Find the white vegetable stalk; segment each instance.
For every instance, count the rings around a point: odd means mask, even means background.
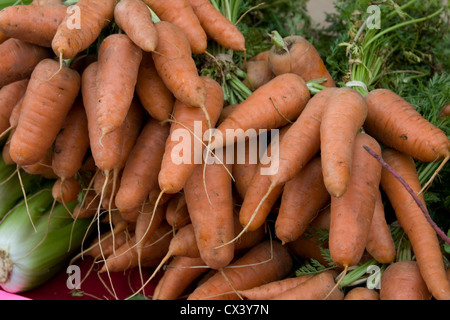
[[[80,219],[74,220],[66,209],[72,210],[75,206],[75,202],[64,205],[58,203],[53,207],[54,200],[50,188],[45,188],[28,198],[28,204],[29,216],[24,201],[7,215],[0,225],[0,287],[5,291],[12,293],[19,293],[33,289],[45,283],[58,273],[74,252],[80,247],[84,237],[89,230],[90,220],[86,219]]]

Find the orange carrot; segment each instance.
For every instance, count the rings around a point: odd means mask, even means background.
[[[248,78],[244,82],[246,86],[253,90],[257,89],[271,80],[275,77],[275,76],[270,68],[269,64],[265,61],[252,60],[247,62],[246,67],[246,71]]]
[[[257,154],[250,154],[250,145],[253,143],[250,140],[245,146],[244,154],[239,154],[237,146],[235,152],[235,160],[232,166],[232,175],[234,179],[234,186],[241,199],[241,200],[245,199],[245,195],[249,187],[254,176],[258,169],[258,163]]]
[[[281,185],[294,178],[297,173],[320,151],[320,128],[322,120],[322,115],[328,100],[331,95],[335,92],[336,88],[326,88],[313,96],[308,102],[304,109],[296,121],[291,126],[284,136],[280,141],[279,152],[279,160],[278,171],[269,177],[273,185]]]
[[[436,232],[427,220],[424,214],[419,207],[411,198],[410,194],[390,172],[383,168],[382,172],[381,183],[382,188],[386,194],[395,212],[396,217],[410,240],[421,274],[427,286],[434,298],[441,300],[446,300],[450,299],[450,285],[446,278],[446,274],[439,242]],[[383,149],[382,156],[384,160],[409,186],[416,194],[420,191],[421,187],[413,158],[403,153],[390,148]],[[419,198],[425,206],[425,204],[422,193]]]
[[[174,300],[179,298],[191,284],[203,274],[209,270],[207,267],[200,267],[205,265],[201,258],[192,258],[185,256],[175,256],[168,265],[164,273],[156,285],[152,298],[154,300]]]
[[[188,39],[191,49],[194,54],[200,54],[204,53],[207,47],[207,36],[191,6],[190,5],[188,0],[170,0],[162,2],[157,0],[143,0],[155,13],[162,21],[166,21],[180,28],[180,32],[185,33]],[[177,46],[174,42],[173,45]],[[176,51],[175,47],[172,48]]]
[[[306,81],[323,78],[327,80],[322,84],[327,87],[335,87],[335,83],[328,71],[322,59],[314,46],[303,37],[296,35],[286,37],[283,39],[285,48],[281,48],[275,45],[271,49],[268,58],[273,74],[278,75],[285,73],[294,73],[299,75]]]
[[[237,51],[245,51],[245,39],[243,35],[237,27],[214,7],[209,0],[189,0],[189,3],[203,28],[208,36],[216,41],[225,48]]]
[[[150,204],[154,205],[159,204],[157,205],[161,205],[165,204],[172,199],[174,194],[162,194],[162,193],[158,186],[157,188],[152,189],[149,194],[148,200]]]
[[[17,81],[5,86],[0,89],[0,134],[2,134],[11,127],[10,124],[10,118],[14,108],[21,99],[25,93],[28,83],[28,79],[27,79]]]
[[[153,233],[165,221],[165,206],[159,206],[155,209],[153,205],[148,204],[144,204],[136,221],[135,233],[136,247],[138,254],[141,254],[147,240],[151,238]]]
[[[153,59],[152,54],[147,52],[143,52],[143,56],[139,70],[136,87],[136,92],[143,106],[147,111],[151,117],[157,120],[161,121],[168,120],[173,109],[174,101],[174,97],[170,90],[166,86],[156,70]]]
[[[380,300],[380,297],[379,292],[374,289],[370,289],[366,287],[355,287],[347,292],[344,297],[344,300]]]
[[[263,284],[262,285],[245,290],[240,290],[239,293],[241,296],[248,300],[267,300],[271,299],[284,292],[295,287],[308,280],[310,278],[307,276],[299,276],[297,277],[290,277],[275,281]]]
[[[56,74],[60,67],[57,61],[50,59],[45,59],[38,64],[32,73],[22,105],[19,121],[11,143],[11,147],[10,152],[13,159],[18,165],[30,165],[42,159],[55,140],[57,135],[62,127],[65,119],[77,96],[80,90],[80,75],[75,71],[65,66]]]
[[[128,241],[130,236],[126,230],[121,230],[118,232],[114,231],[114,236],[112,231],[103,232],[100,238],[100,243],[98,238],[95,238],[92,242],[90,247],[83,253],[94,258],[98,258],[102,256],[102,253],[104,256],[108,256],[123,245]]]
[[[222,270],[224,272],[218,272],[197,288],[187,297],[187,300],[205,300],[209,299],[222,300],[235,300],[239,299],[239,295],[234,292],[230,293],[230,291],[236,291],[249,289],[266,283],[279,280],[285,278],[291,270],[293,263],[288,250],[277,241],[267,240],[255,246],[246,253],[240,258]]]
[[[268,130],[282,127],[289,123],[289,121],[295,121],[303,110],[311,96],[304,80],[299,76],[290,73],[278,76],[256,90],[233,111],[217,128],[224,140],[225,141],[214,141],[211,146],[212,150],[226,144],[233,144],[238,141],[243,140],[245,135],[249,129],[256,130],[264,129]],[[258,105],[258,116],[252,117],[248,115],[255,111],[254,105]]]
[[[293,288],[283,292],[280,294],[272,298],[271,300],[340,300],[344,300],[344,293],[338,288],[333,289],[335,285],[334,275],[334,271],[324,271],[320,273],[312,276],[304,282]],[[331,294],[327,297],[328,293],[333,290]]]
[[[321,166],[321,160],[319,156],[316,156],[291,180],[286,183],[283,190],[280,207],[275,224],[275,231],[278,239],[285,243],[290,242],[295,240],[303,234],[310,223],[316,216],[319,210],[325,206],[330,201],[330,196],[327,191],[323,182],[323,178]]]
[[[329,246],[331,258],[339,266],[348,267],[353,266],[360,262],[364,252],[373,215],[376,201],[376,195],[380,184],[381,174],[381,164],[364,150],[363,146],[366,145],[377,152],[381,153],[381,148],[376,140],[364,133],[358,133],[355,138],[351,172],[348,190],[341,198],[331,197],[331,220],[329,238]]]
[[[271,189],[270,175],[272,174],[262,171],[266,170],[275,163],[278,155],[272,150],[273,144],[269,144],[265,151],[265,155],[269,155],[276,160],[269,162],[261,162],[258,166],[247,189],[239,214],[239,218],[242,225],[247,230],[252,231],[257,229],[263,225],[266,221],[267,217],[270,213],[275,203],[280,197],[283,191],[283,185],[277,186]],[[282,140],[284,136],[291,126],[287,125],[282,127],[277,137],[273,137],[274,141]]]
[[[440,117],[446,117],[450,116],[450,103],[448,104],[447,104],[440,109],[439,114]]]
[[[398,261],[388,266],[383,272],[381,276],[380,291],[380,300],[430,300],[432,296],[425,282],[418,266],[418,262],[414,261]]]
[[[102,30],[113,20],[114,10],[117,0],[106,0],[102,1],[92,0],[81,0],[76,3],[76,7],[79,11],[80,20],[80,27],[74,25],[72,15],[75,13],[68,11],[63,20],[59,25],[55,35],[52,41],[52,49],[57,56],[63,59],[69,59],[73,58],[79,53],[86,49],[97,40]]]
[[[165,193],[173,194],[182,190],[187,180],[195,168],[196,164],[203,162],[198,158],[203,155],[195,150],[199,143],[203,153],[203,147],[198,139],[203,140],[203,134],[209,129],[205,115],[201,109],[187,105],[178,100],[174,104],[173,118],[176,122],[172,123],[169,136],[166,142],[165,150],[158,178],[159,186],[160,190]],[[223,107],[223,91],[220,85],[213,79],[206,77],[201,77],[208,94],[205,106],[210,117],[211,123],[214,126],[218,118]],[[180,130],[187,135],[182,136],[183,142],[182,146],[184,150],[180,150],[180,137],[175,135],[180,134]],[[199,126],[200,132],[196,133],[195,126]],[[174,159],[179,160],[181,163],[174,162]],[[190,141],[184,141],[184,139],[190,139]],[[199,135],[195,138],[194,134]]]
[[[162,125],[153,119],[149,119],[142,130],[131,152],[127,158],[127,161],[123,170],[121,181],[115,200],[115,204],[121,212],[125,212],[133,210],[141,205],[148,198],[150,191],[158,186],[158,173],[160,168],[166,140],[168,136],[170,127],[168,124]]]
[[[318,261],[323,265],[329,267],[330,265],[329,261],[326,260],[323,255],[324,250],[328,249],[328,240],[324,243],[319,239],[321,231],[330,229],[330,216],[331,214],[329,205],[320,211],[319,211],[316,217],[311,223],[304,234],[294,241],[287,243],[287,245],[294,255],[306,259],[314,259]]]
[[[42,159],[40,159],[36,162],[32,164],[28,165],[23,165],[21,166],[24,171],[30,174],[36,175],[40,175],[45,178],[48,179],[53,179],[57,178],[57,177],[52,168],[52,151],[50,147],[45,153]],[[15,132],[11,141],[13,141],[14,137],[16,134]],[[11,157],[14,153],[11,153],[11,148],[10,151]]]
[[[2,149],[2,158],[6,165],[16,165],[10,155],[10,142],[14,133],[15,129],[16,128],[12,128],[4,145]]]
[[[140,0],[120,0],[117,4],[114,10],[114,19],[117,24],[128,36],[133,42],[143,50],[147,52],[154,51],[157,45],[158,37],[156,30],[153,24],[151,13],[146,4]]]
[[[19,5],[6,7],[0,11],[0,31],[10,38],[19,39],[23,41],[44,47],[51,47],[52,40],[56,33],[58,27],[66,15],[67,7],[61,4],[57,4],[53,5],[34,6],[24,5]]]
[[[59,177],[55,182],[53,186],[52,192],[53,198],[57,201],[61,203],[66,203],[78,200],[78,195],[81,190],[81,186],[78,180],[72,177],[63,180]]]
[[[116,167],[120,160],[123,136],[122,128],[108,134],[100,141],[102,134],[101,130],[98,125],[96,114],[97,96],[96,76],[98,67],[98,62],[94,62],[85,69],[82,75],[82,90],[83,103],[85,108],[88,121],[88,129],[89,133],[90,149],[97,168],[102,171],[111,171]]]
[[[231,165],[224,165],[217,163],[205,165],[205,175],[203,171],[203,165],[197,165],[184,187],[185,198],[190,217],[196,237],[196,240],[202,260],[212,269],[221,269],[230,263],[234,256],[234,243],[217,249],[217,247],[232,240],[234,236],[233,207],[232,194],[232,182],[229,172],[231,169]],[[203,184],[203,180],[206,185],[206,189],[201,187]]]
[[[174,229],[178,229],[190,223],[191,222],[188,211],[187,207],[184,193],[178,193],[173,196],[169,201],[167,205],[166,212],[166,219],[169,225],[171,225]]]
[[[336,90],[330,98],[329,102],[323,113],[320,131],[322,166],[325,186],[332,197],[341,197],[347,189],[351,172],[354,140],[355,140],[356,134],[363,124],[367,114],[367,106],[362,95],[356,91],[350,88],[343,87]]]
[[[1,44],[9,38],[9,36],[8,38],[5,34],[0,31],[0,44]]]
[[[124,271],[138,266],[139,262],[136,247],[136,240],[134,236],[120,247],[114,253],[107,257],[106,261],[99,272],[102,273],[107,271],[112,272]],[[162,223],[155,231],[145,244],[141,255],[140,257],[142,266],[147,260],[151,260],[157,258],[161,259],[167,252],[172,236],[171,227],[166,223]]]
[[[132,42],[128,36],[124,34],[109,34],[102,42],[99,48],[98,53],[97,88],[98,103],[96,109],[99,126],[102,130],[103,136],[118,128],[123,122],[127,114],[133,99],[139,67],[142,59],[142,50]]]
[[[13,82],[29,78],[37,64],[44,59],[51,57],[51,51],[46,48],[42,47],[16,39],[11,38],[0,44],[0,55],[2,58],[2,62],[0,65],[0,87],[2,87]]]
[[[217,124],[218,124],[222,123],[225,118],[235,109],[240,105],[238,104],[234,104],[232,105],[228,105],[224,106],[223,110],[222,111],[218,121],[217,120]]]
[[[89,147],[89,134],[86,113],[81,98],[78,98],[70,110],[61,129],[62,129],[56,138],[53,147],[53,155],[52,166],[55,173],[63,180],[73,177],[81,168],[86,154]]]
[[[432,124],[427,120],[409,103],[404,99],[389,89],[376,89],[368,93],[365,98],[367,102],[368,108],[367,118],[364,124],[364,129],[381,143],[407,154],[418,160],[426,162],[436,161],[450,156],[450,141],[443,131]]]
[[[269,62],[268,58],[270,53],[270,50],[266,50],[257,54],[248,61],[262,61]]]
[[[385,212],[380,190],[376,190],[376,195],[377,193],[375,207],[370,227],[366,245],[366,249],[369,254],[379,262],[385,264],[393,262],[396,256],[396,248],[388,224],[386,223]]]
[[[188,39],[181,29],[174,24],[166,21],[161,21],[154,24],[158,33],[158,44],[156,50],[152,54],[156,70],[166,86],[172,93],[176,99],[190,106],[202,108],[205,106],[206,94],[205,86],[198,73],[196,65],[193,59]],[[168,6],[166,1],[163,6]]]

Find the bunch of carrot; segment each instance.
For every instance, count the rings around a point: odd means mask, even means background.
[[[364,95],[350,87],[337,87],[316,49],[301,36],[292,36],[248,61],[245,68],[252,93],[238,105],[226,105],[223,88],[215,79],[200,75],[193,56],[207,53],[207,41],[215,41],[229,50],[245,51],[245,40],[241,32],[207,0],[176,0],[166,1],[138,0],[78,1],[75,7],[68,7],[61,2],[40,0],[28,5],[11,6],[0,11],[0,32],[8,38],[0,46],[0,94],[3,136],[7,141],[3,149],[5,162],[55,181],[53,195],[57,201],[65,203],[79,199],[72,218],[92,218],[92,223],[98,223],[98,237],[74,259],[89,255],[103,264],[100,272],[118,272],[137,267],[155,268],[152,277],[142,280],[141,293],[149,281],[157,281],[152,299],[351,299],[339,286],[338,273],[359,265],[369,255],[382,264],[395,264],[395,247],[385,215],[382,195],[386,195],[411,243],[417,262],[415,266],[428,293],[421,298],[450,299],[450,291],[438,235],[410,194],[367,148],[384,158],[417,194],[421,191],[413,159],[430,162],[449,159],[450,141],[442,131],[427,121],[406,101],[391,90],[378,88]],[[321,245],[308,235],[317,228],[327,229],[330,233],[326,245],[334,266],[312,277],[297,277],[293,274],[296,258],[323,260]],[[256,162],[250,162],[249,138],[240,132],[278,129],[280,133],[258,151],[273,161],[269,164],[258,157]],[[200,144],[201,156],[179,149],[180,129],[188,133],[190,151]],[[224,137],[223,141],[207,134],[212,127]],[[390,296],[370,290],[370,299]],[[321,83],[319,92],[311,90],[310,83]],[[77,26],[73,12],[80,12],[81,24]],[[175,163],[173,155],[181,156],[187,163]],[[202,123],[200,137],[195,130],[196,123]],[[108,27],[116,27],[117,32],[104,33]],[[236,151],[233,159],[228,158],[230,148]],[[246,141],[247,151],[236,148]],[[274,172],[263,174],[271,166],[277,167]],[[100,227],[109,223],[108,233]],[[392,290],[413,290],[394,286]]]

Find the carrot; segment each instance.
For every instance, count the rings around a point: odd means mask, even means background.
[[[365,98],[368,106],[368,111],[367,118],[364,124],[364,129],[381,143],[407,154],[418,160],[426,162],[431,162],[450,157],[450,141],[443,131],[432,124],[427,120],[409,103],[404,99],[392,91],[387,89],[376,89],[368,93]]]
[[[69,112],[60,131],[55,140],[53,147],[53,155],[52,166],[55,173],[63,180],[73,177],[81,168],[86,154],[90,145],[87,119],[81,96],[75,102]]]
[[[158,173],[160,168],[166,140],[168,136],[170,127],[168,124],[162,125],[153,119],[149,119],[142,129],[132,150],[127,159],[122,175],[121,183],[118,189],[115,201],[116,205],[121,212],[125,212],[133,210],[141,205],[148,197],[150,191],[157,186]]]
[[[140,0],[122,0],[117,3],[114,10],[114,19],[119,28],[123,30],[133,42],[143,50],[147,52],[151,52],[155,50],[157,44],[158,38],[155,27],[154,27],[151,13],[146,4]]]
[[[335,285],[334,275],[334,271],[324,271],[320,273],[312,276],[306,281],[293,288],[283,292],[280,294],[272,298],[271,300],[339,300],[344,300],[344,294],[339,288],[333,289]],[[327,298],[327,295],[332,289],[333,291]]]
[[[185,197],[190,219],[192,223],[201,257],[208,266],[213,269],[220,269],[228,265],[234,257],[234,243],[217,249],[217,247],[230,241],[234,236],[233,208],[232,193],[232,182],[229,172],[232,166],[225,164],[226,168],[221,163],[214,163],[212,164],[206,164],[206,172],[204,176],[203,165],[197,165],[184,187]],[[204,180],[208,190],[202,187]]]
[[[18,124],[20,116],[21,109],[23,101],[24,95],[20,98],[20,99],[15,105],[12,110],[10,115],[9,120],[11,130],[16,128]]]
[[[174,24],[166,21],[161,21],[154,24],[158,33],[158,44],[156,50],[152,54],[156,70],[166,86],[172,93],[176,99],[190,106],[202,108],[205,106],[206,94],[205,86],[198,73],[196,65],[193,59],[188,39],[181,29]],[[164,6],[170,7],[165,2]]]
[[[152,189],[149,194],[148,200],[150,204],[154,205],[159,204],[157,205],[161,205],[165,204],[172,199],[174,194],[162,194],[162,193],[158,186],[157,188]]]
[[[320,239],[321,230],[330,230],[330,216],[331,214],[329,205],[318,212],[316,217],[304,233],[304,234],[294,241],[287,243],[287,245],[294,255],[306,259],[314,259],[318,261],[323,265],[329,267],[330,265],[329,261],[325,259],[323,254],[324,250],[328,249],[328,241],[324,242]]]
[[[306,81],[323,78],[327,80],[322,84],[327,87],[335,87],[335,83],[327,69],[321,57],[313,45],[303,37],[298,35],[294,35],[283,38],[283,48],[277,45],[273,45],[268,56],[268,60],[273,73],[276,75],[287,73],[294,73],[299,75]]]
[[[91,218],[95,216],[98,210],[99,203],[100,201],[100,197],[92,190],[87,190],[85,194],[84,196],[83,194],[83,201],[78,203],[75,207],[71,215],[75,218],[73,219]]]
[[[11,38],[0,44],[0,55],[2,58],[2,62],[0,65],[0,87],[1,87],[19,80],[28,79],[39,62],[47,58],[51,58],[51,51],[46,48],[13,38]]]
[[[130,240],[120,247],[114,253],[107,257],[104,264],[98,273],[102,273],[107,271],[112,272],[124,271],[138,266],[139,262],[136,247],[136,239],[134,235]],[[141,255],[140,257],[142,266],[147,260],[151,260],[155,258],[161,259],[167,252],[172,236],[171,227],[166,223],[162,223],[155,231],[145,244]]]
[[[114,231],[114,238],[113,235],[113,231],[108,231],[101,234],[100,243],[98,238],[95,238],[92,242],[90,247],[83,253],[94,258],[102,257],[102,252],[104,256],[108,256],[123,245],[128,241],[130,236],[126,230],[121,230],[118,232]]]
[[[236,144],[235,151],[235,160],[232,166],[232,175],[234,178],[234,186],[241,199],[241,200],[245,199],[245,195],[249,187],[254,176],[258,169],[258,160],[256,154],[250,154],[250,145],[253,143],[250,140],[245,146],[244,154],[240,154]]]
[[[11,143],[11,147],[10,152],[13,160],[19,165],[29,165],[35,163],[43,158],[48,149],[51,147],[63,125],[64,121],[80,90],[80,75],[75,71],[67,67],[63,66],[59,73],[55,74],[60,68],[57,61],[50,59],[45,59],[38,64],[34,70],[29,81],[22,105],[19,121]]]
[[[1,44],[7,40],[8,39],[10,38],[8,37],[4,34],[4,33],[0,31],[0,44]]]
[[[307,276],[300,276],[296,277],[290,277],[275,281],[270,282],[245,290],[240,290],[239,293],[241,296],[247,300],[267,300],[271,299],[285,291],[293,288],[308,280],[310,278]]]
[[[196,164],[202,162],[198,157],[203,155],[199,152],[195,151],[199,143],[198,139],[203,140],[203,136],[208,129],[207,121],[205,115],[201,109],[187,105],[176,99],[173,114],[173,118],[176,122],[172,123],[169,136],[166,142],[165,150],[158,178],[159,186],[160,190],[164,193],[174,194],[182,190],[185,185],[187,180],[195,168]],[[215,125],[223,107],[223,91],[220,85],[214,80],[209,77],[201,77],[208,94],[205,106],[211,121],[211,125]],[[187,135],[182,136],[183,142],[183,150],[179,149],[180,137],[175,135],[180,133],[179,129]],[[174,162],[172,158],[182,158],[179,163]],[[196,132],[196,125],[202,131]],[[190,141],[184,141],[184,139],[190,139]]]
[[[264,239],[267,234],[266,226],[264,225],[253,231],[248,230],[240,235],[240,236],[234,243],[235,256],[239,255],[247,251],[264,240]],[[239,220],[239,212],[235,206],[233,219],[234,221],[234,234],[237,236],[242,232],[243,228]]]
[[[414,261],[398,261],[388,266],[383,272],[381,276],[380,289],[380,300],[430,300],[432,296],[419,269],[418,262]]]
[[[103,29],[113,20],[114,14],[114,10],[117,0],[108,0],[104,1],[90,0],[79,0],[76,4],[81,19],[79,27],[74,26],[72,20],[72,13],[67,13],[62,21],[59,25],[51,44],[54,52],[57,56],[63,59],[69,59],[73,58],[79,53],[83,51],[96,41]]]
[[[310,98],[310,94],[305,82],[301,77],[291,73],[278,76],[256,90],[233,111],[217,128],[224,140],[211,143],[211,149],[217,148],[225,144],[233,144],[243,139],[248,129],[257,130],[264,129],[268,130],[282,127],[289,123],[289,121],[295,121],[302,111]],[[255,111],[254,105],[258,105],[258,117],[248,116]]]
[[[323,182],[323,179],[320,156],[316,156],[291,180],[286,183],[284,187],[279,210],[275,224],[275,230],[277,238],[281,240],[283,244],[295,240],[303,234],[311,221],[315,218],[319,210],[325,206],[330,200],[330,196],[327,191]]]
[[[275,76],[270,68],[269,64],[265,61],[251,60],[246,63],[246,71],[248,78],[244,82],[246,86],[253,90],[257,89],[271,80],[275,77]]]
[[[269,62],[268,57],[269,59],[270,50],[266,50],[261,52],[260,52],[250,59],[249,61],[262,61]]]
[[[178,229],[190,223],[191,221],[189,216],[189,212],[187,208],[185,197],[184,193],[178,193],[173,196],[169,201],[167,205],[166,212],[166,219],[169,225],[171,225],[174,229]]]
[[[52,151],[50,147],[45,153],[42,159],[40,159],[36,162],[32,164],[28,165],[23,165],[21,166],[24,171],[30,174],[36,175],[40,175],[45,178],[48,179],[53,179],[57,178],[57,177],[52,168]],[[13,141],[14,137],[16,134],[15,132],[11,141]],[[14,153],[11,153],[11,148],[10,151],[11,157]]]
[[[440,109],[439,114],[440,117],[446,117],[450,116],[450,103],[448,104],[447,104]]]
[[[157,120],[161,121],[168,120],[173,109],[174,101],[174,97],[171,91],[166,86],[156,70],[153,59],[152,54],[148,52],[143,52],[143,57],[139,69],[136,87],[136,92],[143,106],[147,111],[151,117]]]
[[[100,139],[102,135],[101,129],[99,128],[96,115],[97,95],[96,77],[98,66],[98,62],[94,62],[85,69],[82,75],[82,86],[81,90],[82,94],[83,102],[85,108],[88,121],[88,128],[90,145],[90,149],[97,168],[102,171],[111,171],[116,167],[120,160],[123,135],[122,129],[118,129],[104,136],[100,144]]]
[[[136,221],[135,234],[137,253],[141,254],[147,240],[151,238],[153,233],[165,220],[165,207],[159,206],[155,209],[153,205],[148,204],[144,204],[141,209]]]
[[[409,193],[392,174],[383,168],[381,180],[381,186],[387,196],[399,222],[409,239],[421,273],[424,280],[433,297],[439,300],[446,300],[450,299],[450,285],[446,278],[445,269],[443,261],[438,238],[436,233],[417,204],[413,202]],[[383,150],[382,156],[385,162],[400,176],[417,195],[421,187],[414,161],[412,157],[396,150],[389,148]],[[422,193],[418,198],[425,204]]]
[[[175,256],[170,262],[161,278],[159,280],[154,290],[152,300],[174,300],[179,298],[188,288],[192,283],[202,275],[209,270],[207,267],[202,268],[198,266],[205,266],[205,264],[201,258],[192,258],[185,256]]]
[[[369,231],[366,245],[366,249],[369,254],[379,262],[384,264],[391,263],[394,261],[396,254],[396,248],[388,224],[386,223],[385,212],[380,191],[379,188],[376,192],[376,200],[375,207]]]
[[[236,300],[240,298],[237,293],[230,293],[230,289],[234,291],[244,290],[258,286],[268,282],[275,281],[285,278],[292,268],[293,262],[288,250],[276,240],[265,240],[252,248],[241,257],[227,267],[223,269],[223,272],[218,272],[197,288],[187,297],[187,300],[205,300],[209,299],[230,300]]]
[[[363,124],[367,114],[367,106],[364,99],[360,93],[350,88],[343,87],[336,90],[330,98],[329,102],[323,113],[320,130],[322,166],[325,186],[332,197],[340,197],[344,194],[348,187],[351,172],[353,151],[353,147],[356,134]]]
[[[344,300],[380,300],[380,296],[379,292],[374,289],[370,289],[366,287],[355,287],[347,292],[344,297]]]
[[[258,166],[247,189],[239,214],[240,221],[245,230],[254,231],[264,224],[275,203],[280,197],[283,191],[284,186],[282,185],[271,188],[270,175],[263,171],[273,165],[273,161],[276,163],[277,154],[272,149],[273,145],[271,142],[265,151],[265,155],[270,155],[275,160],[267,163],[261,162]],[[272,138],[275,140],[282,140],[284,136],[291,126],[286,124],[280,131],[277,137]]]
[[[15,128],[12,128],[2,149],[2,158],[6,165],[16,165],[10,155],[10,143],[15,130]]]
[[[11,128],[10,123],[10,118],[14,108],[21,99],[25,93],[28,83],[28,79],[27,79],[17,81],[5,86],[0,89],[0,134],[4,134]]]
[[[320,151],[320,128],[322,120],[322,115],[328,100],[331,95],[335,92],[336,88],[326,88],[313,96],[308,102],[301,114],[286,133],[284,137],[280,140],[279,153],[279,160],[278,171],[269,177],[273,185],[281,185],[294,178],[297,173]]]
[[[34,5],[41,6],[48,5],[61,4],[61,0],[33,0],[30,5]]]
[[[217,120],[217,124],[218,124],[222,123],[225,118],[235,109],[240,105],[238,104],[234,104],[232,105],[228,105],[224,106],[223,110],[222,111],[218,121]]]
[[[139,67],[142,59],[142,50],[132,42],[128,36],[124,34],[109,34],[102,42],[99,48],[98,55],[97,88],[98,103],[96,109],[98,119],[97,120],[102,131],[103,136],[117,128],[123,123],[133,99]]]
[[[207,36],[188,0],[170,0],[163,2],[156,0],[143,0],[155,13],[159,18],[160,20],[165,21],[177,26],[187,37],[189,41],[189,46],[194,54],[200,54],[204,53],[207,47]],[[174,42],[173,45],[177,45]]]
[[[189,0],[189,3],[198,19],[200,22],[201,26],[209,37],[213,39],[218,43],[225,48],[237,51],[245,51],[245,39],[243,35],[237,27],[214,7],[209,0]]]
[[[329,247],[332,260],[339,266],[348,267],[353,266],[360,262],[365,249],[369,231],[374,211],[377,191],[380,185],[381,173],[381,164],[364,150],[363,146],[366,145],[380,153],[381,153],[381,148],[376,140],[364,133],[358,133],[355,139],[350,180],[347,192],[341,197],[331,197],[331,218],[329,238]]]
[[[53,39],[60,24],[63,20],[66,14],[67,6],[60,4],[53,5],[34,6],[24,5],[19,5],[6,7],[0,11],[0,31],[10,38],[20,39],[20,40],[40,46],[50,48]]]
[[[55,182],[53,186],[52,192],[53,198],[57,201],[61,203],[66,203],[78,200],[78,194],[82,189],[80,184],[78,180],[72,177],[63,180],[59,177]]]

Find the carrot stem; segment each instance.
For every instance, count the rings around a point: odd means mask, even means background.
[[[410,194],[421,210],[424,214],[427,220],[436,232],[446,243],[450,244],[450,239],[437,225],[430,216],[428,211],[426,207],[411,188],[398,173],[383,160],[381,156],[375,153],[372,149],[367,146],[363,146],[365,150],[377,160],[381,163],[382,166],[392,174],[393,174],[395,178],[399,181]]]

